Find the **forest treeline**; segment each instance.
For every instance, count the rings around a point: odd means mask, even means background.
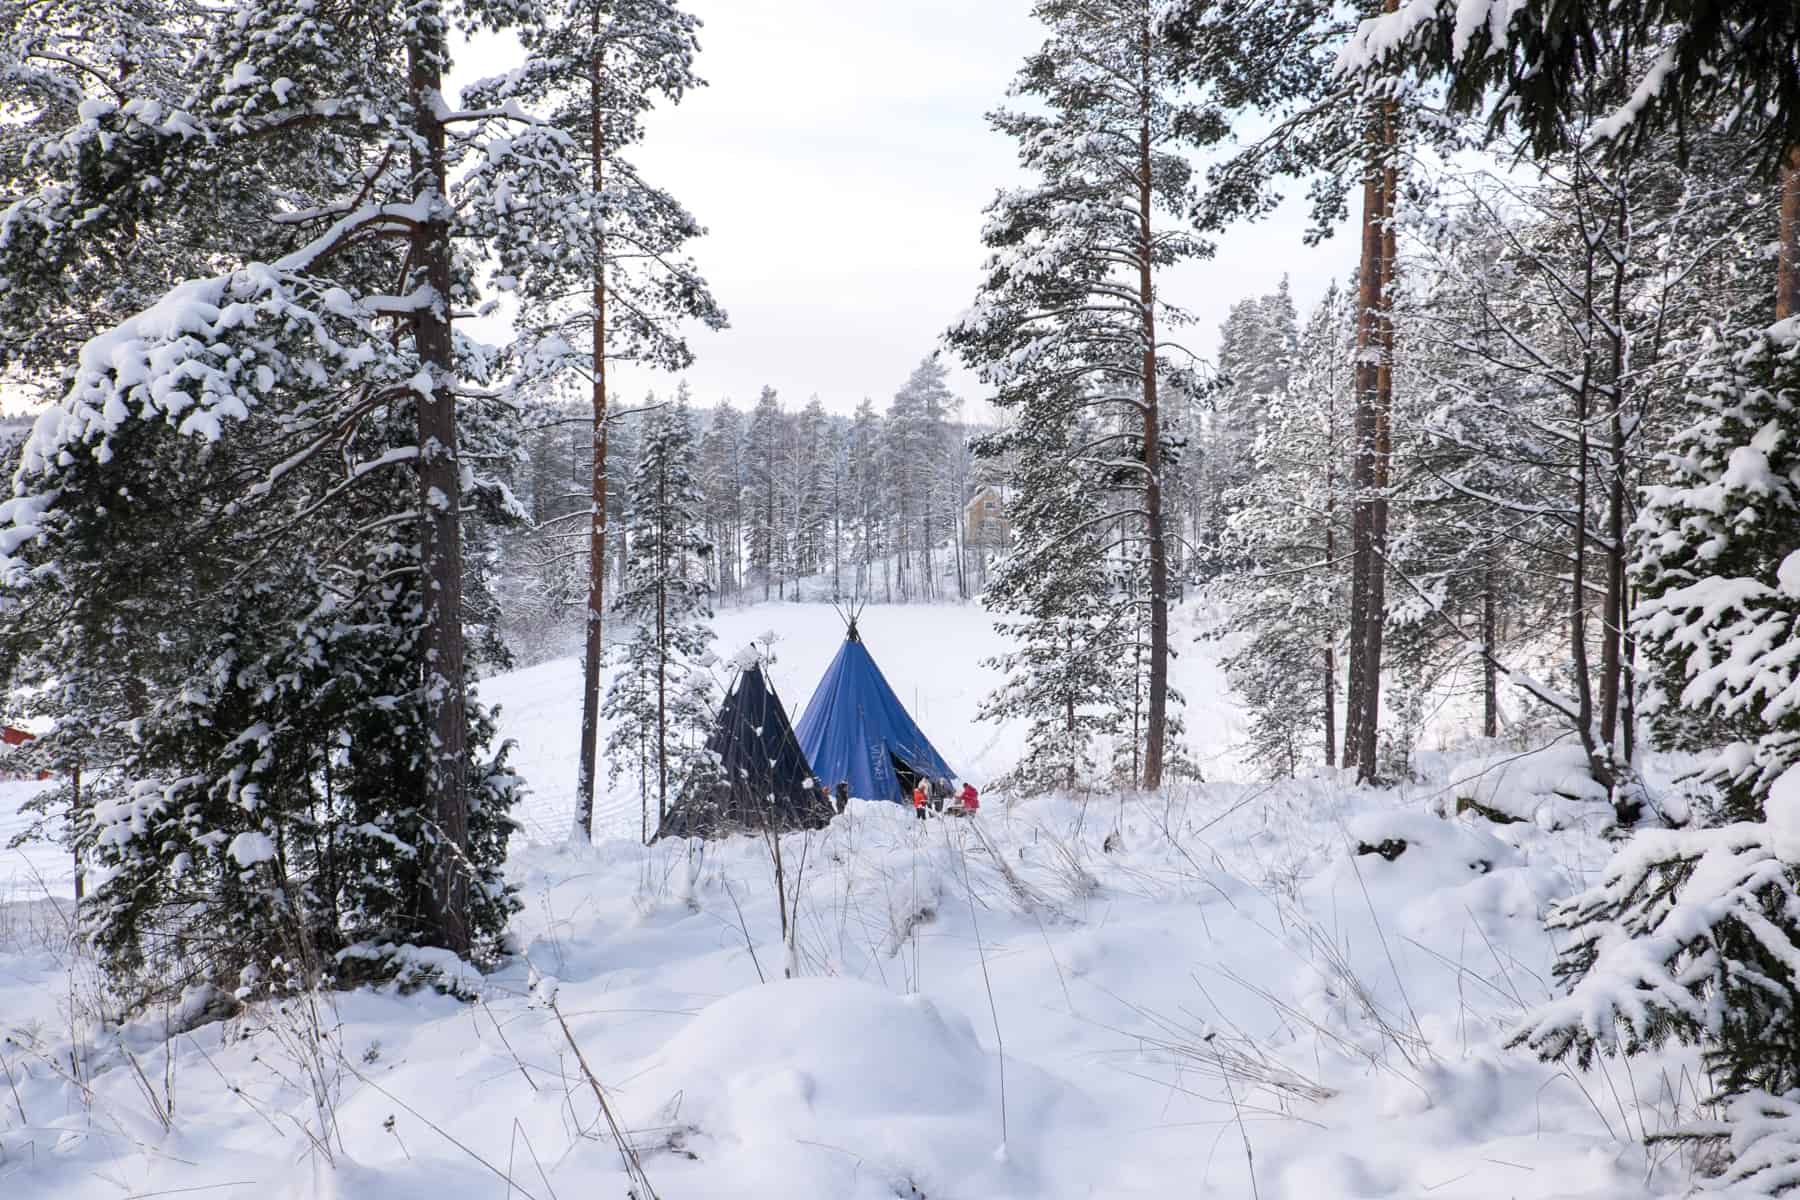
[[[697,409],[683,383],[662,400],[653,394],[636,404],[610,403],[608,423],[608,570],[622,583],[628,567],[634,467],[641,455],[647,416],[677,411],[693,432],[691,469],[701,502],[700,530],[711,550],[697,566],[718,603],[798,598],[805,580],[811,597],[882,603],[968,599],[980,593],[993,561],[1006,547],[1004,524],[967,520],[964,508],[980,488],[1004,488],[1003,472],[974,458],[970,443],[983,429],[967,420],[964,400],[950,392],[945,364],[928,356],[882,407],[866,397],[850,416],[827,411],[817,395],[794,407],[769,387],[747,408],[727,399]],[[566,632],[569,615],[586,602],[588,562],[583,521],[591,508],[592,420],[584,405],[537,406],[526,417],[522,461],[510,475],[511,486],[530,515],[530,525],[510,538],[497,560],[506,565],[504,616],[517,646],[530,653],[539,639]]]

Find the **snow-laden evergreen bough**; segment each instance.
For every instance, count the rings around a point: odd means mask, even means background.
[[[1687,745],[1731,741],[1713,770],[1729,789],[1733,816],[1758,816],[1771,784],[1800,759],[1800,556],[1794,537],[1800,516],[1800,320],[1790,319],[1762,331],[1716,338],[1689,378],[1697,391],[1695,419],[1673,441],[1668,482],[1647,489],[1645,509],[1637,525],[1637,572],[1643,595],[1634,617],[1638,636],[1659,670],[1647,706],[1669,736]]]
[[[1800,524],[1800,324],[1790,319],[1767,329],[1717,338],[1691,374],[1696,419],[1675,441],[1668,482],[1650,489],[1638,529],[1636,632],[1658,675],[1655,720],[1668,738],[1700,745],[1728,744],[1709,770],[1725,797],[1712,826],[1639,832],[1618,855],[1597,886],[1557,906],[1548,923],[1573,935],[1557,966],[1568,993],[1532,1013],[1515,1038],[1547,1057],[1632,1053],[1673,1040],[1701,1045],[1721,1097],[1732,1097],[1727,1126],[1695,1133],[1731,1137],[1736,1183],[1773,1192],[1793,1185],[1796,1151],[1791,1120],[1767,1121],[1764,1109],[1787,1111],[1800,1092],[1800,741],[1800,638],[1800,559],[1792,533]]]

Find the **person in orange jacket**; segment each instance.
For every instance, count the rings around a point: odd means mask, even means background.
[[[927,818],[927,796],[924,782],[921,778],[915,785],[912,796],[912,802],[919,820],[924,822]]]

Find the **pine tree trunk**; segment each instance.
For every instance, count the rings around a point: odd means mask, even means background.
[[[1496,592],[1498,580],[1496,561],[1498,550],[1496,546],[1490,546],[1486,552],[1483,573],[1482,620],[1483,670],[1483,735],[1488,738],[1497,738],[1499,723],[1498,700],[1497,638],[1498,634],[1498,600]]]
[[[1573,418],[1576,436],[1575,489],[1573,503],[1573,556],[1571,586],[1568,601],[1568,624],[1572,670],[1577,703],[1577,730],[1594,779],[1607,785],[1607,772],[1597,753],[1593,724],[1594,711],[1586,633],[1586,593],[1588,487],[1590,447],[1588,424],[1592,370],[1592,340],[1589,336],[1582,376],[1573,398]],[[1593,270],[1594,248],[1590,243],[1586,253],[1584,302],[1593,305]]]
[[[1621,180],[1615,196],[1617,241],[1612,251],[1613,275],[1608,319],[1612,327],[1608,399],[1610,405],[1608,463],[1606,581],[1602,647],[1599,749],[1607,761],[1614,780],[1618,780],[1619,726],[1623,678],[1623,598],[1626,586],[1626,434],[1623,409],[1627,359],[1625,295],[1626,262],[1629,244],[1629,213],[1625,181]]]
[[[429,201],[430,215],[415,226],[410,251],[413,267],[431,293],[431,301],[414,320],[414,346],[431,380],[431,392],[418,400],[418,474],[422,520],[421,570],[425,589],[425,645],[424,686],[434,743],[426,775],[427,799],[445,846],[433,854],[435,869],[429,900],[442,947],[465,957],[471,949],[468,909],[469,879],[463,864],[468,843],[465,774],[466,707],[461,592],[460,490],[451,314],[452,247],[449,227],[444,127],[437,115],[441,104],[441,68],[446,55],[444,27],[434,15],[416,22],[408,48],[409,80],[416,140],[412,164],[416,193]]]
[[[934,530],[931,514],[930,480],[922,480],[922,496],[920,529],[922,554],[921,598],[928,600],[935,598],[935,577],[933,553]]]
[[[1790,146],[1781,175],[1777,289],[1775,314],[1777,321],[1800,315],[1800,145]]]
[[[1386,159],[1393,139],[1387,104],[1370,115],[1369,156],[1365,177],[1354,378],[1351,523],[1352,563],[1348,693],[1343,753],[1345,766],[1357,765],[1359,781],[1373,780],[1379,704],[1382,545],[1385,535],[1385,514],[1377,522],[1377,495],[1384,473],[1383,370],[1385,286],[1390,277],[1385,259],[1393,210]]]
[[[1383,105],[1382,138],[1385,164],[1382,171],[1380,289],[1375,329],[1380,355],[1376,370],[1376,391],[1374,411],[1374,453],[1371,476],[1369,551],[1365,636],[1365,720],[1360,728],[1359,777],[1365,782],[1374,782],[1377,762],[1383,641],[1385,629],[1385,578],[1392,451],[1391,424],[1393,398],[1394,330],[1392,309],[1397,261],[1397,230],[1394,222],[1397,192],[1398,115],[1394,103]]]
[[[1150,73],[1153,51],[1148,4],[1140,28],[1140,116],[1138,144],[1138,235],[1139,301],[1142,307],[1143,359],[1143,463],[1145,470],[1145,515],[1150,567],[1150,650],[1147,736],[1145,740],[1142,786],[1149,791],[1161,788],[1164,773],[1168,680],[1168,581],[1164,537],[1157,376],[1157,357],[1152,268],[1152,182],[1151,107],[1153,99]]]
[[[1593,698],[1586,641],[1586,567],[1589,441],[1587,430],[1588,389],[1585,379],[1575,396],[1575,415],[1577,426],[1577,459],[1574,506],[1573,561],[1568,620],[1573,678],[1577,696],[1577,722],[1579,735],[1596,779],[1604,783],[1605,768],[1598,761],[1593,726]]]
[[[656,594],[657,695],[656,750],[658,781],[658,802],[659,830],[667,814],[668,776],[667,741],[667,701],[666,686],[670,666],[667,631],[666,590],[670,567],[668,550],[673,532],[669,525],[667,488],[668,450],[665,442],[658,470],[658,512],[656,518],[658,553]]]
[[[76,762],[70,769],[71,791],[70,811],[72,825],[79,828],[85,820],[82,807],[81,772],[80,762]],[[74,853],[74,883],[75,901],[78,912],[85,895],[85,871],[79,845]]]
[[[603,264],[604,235],[601,219],[597,215],[594,230],[596,267],[592,284],[592,459],[590,477],[589,584],[586,608],[582,709],[578,770],[577,804],[572,838],[580,842],[591,842],[597,760],[603,660],[603,618],[605,597],[607,502],[607,433],[605,283]],[[596,194],[602,193],[604,156],[602,109],[601,56],[596,52],[589,69],[589,103],[591,111],[592,186]],[[590,37],[598,38],[599,8],[595,7],[590,15]]]
[[[1328,571],[1336,572],[1337,544],[1335,523],[1336,499],[1336,385],[1334,377],[1327,393],[1325,476],[1326,489],[1324,510],[1325,560]],[[1327,768],[1337,764],[1336,680],[1337,659],[1334,641],[1328,638],[1323,647],[1324,747],[1324,760]]]
[[[1602,325],[1598,299],[1597,257],[1605,240],[1585,228],[1581,231],[1586,240],[1582,297],[1586,330],[1584,337],[1582,375],[1574,396],[1574,420],[1576,427],[1575,491],[1573,519],[1574,554],[1569,609],[1572,672],[1576,694],[1578,731],[1593,779],[1611,790],[1615,780],[1610,759],[1610,744],[1596,736],[1594,690],[1587,640],[1587,574],[1590,537],[1588,527],[1592,442],[1589,430],[1597,369],[1595,340]],[[1602,660],[1607,660],[1607,629],[1616,607],[1609,588],[1608,602],[1603,609]]]
[[[615,579],[622,588],[628,575],[630,544],[626,528],[627,504],[628,497],[622,497],[618,506],[621,510],[621,519],[617,524],[616,534],[613,538],[613,551],[615,562]],[[609,518],[608,525],[609,530],[613,524]]]
[[[1622,593],[1617,617],[1622,633],[1622,655],[1624,666],[1624,683],[1621,707],[1623,762],[1628,765],[1635,761],[1636,712],[1635,705],[1635,639],[1632,633],[1629,617],[1634,602],[1628,576]]]
[[[1075,791],[1078,757],[1076,703],[1072,692],[1065,695],[1065,742],[1069,755],[1066,775],[1065,790],[1071,794]],[[1067,660],[1072,659],[1074,654],[1073,635],[1067,636],[1066,654]]]

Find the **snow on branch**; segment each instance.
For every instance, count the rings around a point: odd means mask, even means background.
[[[409,342],[396,343],[378,315],[341,288],[327,287],[282,265],[254,264],[229,274],[181,283],[150,307],[90,340],[81,350],[74,381],[63,399],[40,416],[25,444],[12,499],[0,503],[0,575],[15,567],[9,556],[40,531],[40,522],[54,500],[58,477],[84,453],[102,464],[112,460],[114,437],[131,422],[167,423],[182,436],[210,442],[220,440],[228,426],[244,421],[277,390],[373,394],[402,384],[418,370]]]

